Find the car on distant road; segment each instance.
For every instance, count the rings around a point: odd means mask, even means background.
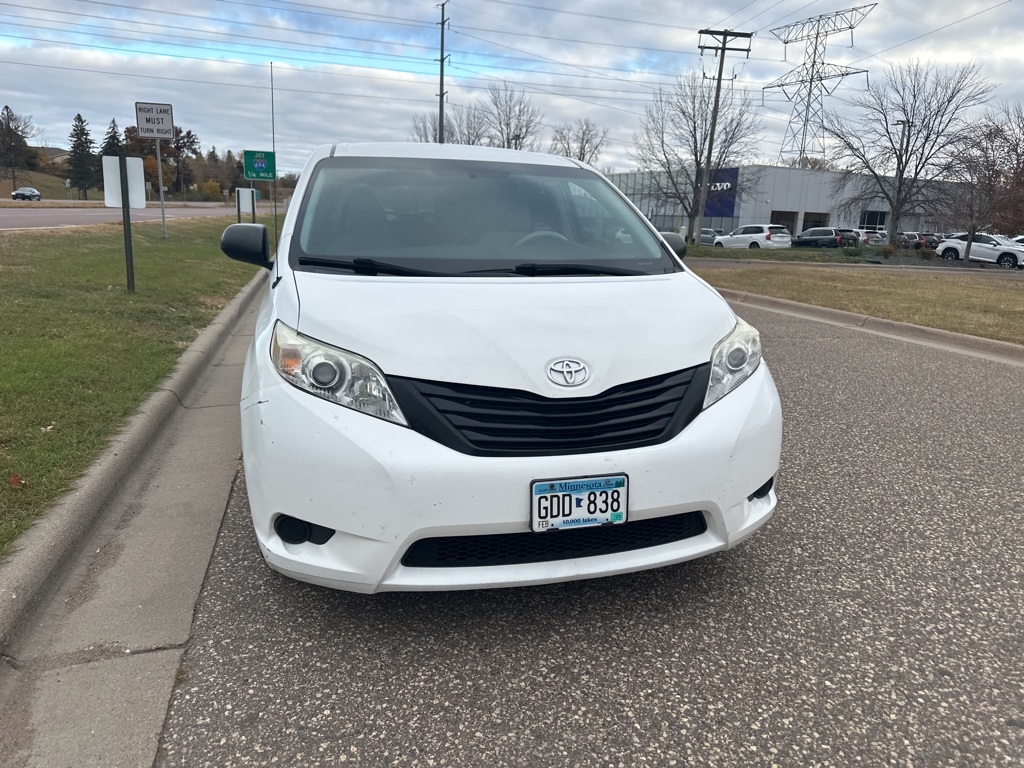
[[[230,257],[269,271],[242,375],[241,440],[251,517],[260,551],[269,566],[296,579],[355,592],[473,589],[543,584],[628,573],[668,565],[730,549],[770,520],[778,503],[773,483],[781,460],[782,418],[778,392],[762,357],[758,332],[738,317],[723,298],[682,264],[687,243],[679,233],[659,233],[606,178],[584,164],[554,155],[472,146],[409,143],[319,145],[302,169],[280,237],[281,248],[272,260],[267,226],[234,223],[222,233],[221,248]]]
[[[921,232],[920,236],[923,242],[923,246],[935,250],[939,243],[943,238],[943,235],[937,233]]]
[[[12,191],[12,200],[18,200],[41,201],[41,193],[37,189],[30,187],[22,187]]]
[[[972,238],[969,260],[996,264],[1003,268],[1010,269],[1024,266],[1024,246],[1004,236],[985,233],[976,233]],[[944,239],[938,244],[937,251],[944,259],[951,260],[962,259],[967,249],[968,234],[962,234],[951,238]]]
[[[714,240],[714,247],[731,248],[747,248],[751,249],[766,248],[787,248],[791,246],[792,237],[787,228],[782,225],[770,224],[743,225],[726,235],[719,235]]]
[[[875,231],[867,232],[867,245],[883,245],[888,243],[888,233],[882,230]]]
[[[843,243],[844,237],[840,230],[835,228],[819,228],[807,229],[792,240],[793,247],[821,247],[839,248]]]
[[[724,230],[711,228],[702,228],[701,230],[700,245],[714,245],[716,238],[724,234]]]

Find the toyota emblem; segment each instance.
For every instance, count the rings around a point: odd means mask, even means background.
[[[588,366],[581,361],[570,358],[556,360],[549,365],[547,371],[548,377],[555,385],[571,387],[582,385],[589,379],[590,373]]]

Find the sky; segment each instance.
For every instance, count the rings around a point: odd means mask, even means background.
[[[443,7],[434,0],[88,0],[25,0],[17,3],[0,2],[0,100],[41,130],[33,144],[67,148],[75,114],[82,114],[98,147],[112,118],[122,130],[136,123],[135,102],[172,104],[175,125],[198,135],[203,151],[276,151],[278,173],[299,171],[314,147],[325,142],[411,141],[415,115],[436,116],[439,106],[441,17],[446,16],[444,84],[448,103],[467,107],[485,101],[489,84],[523,90],[543,115],[542,150],[548,152],[553,128],[587,117],[609,134],[596,166],[609,170],[633,170],[633,140],[655,88],[670,88],[676,77],[693,68],[715,76],[718,62],[702,29],[754,33],[729,44],[751,48],[725,54],[726,87],[745,90],[764,124],[758,159],[776,161],[794,108],[779,89],[763,89],[802,63],[806,42],[781,43],[781,27],[859,7],[857,28],[828,36],[825,61],[868,72],[841,79],[824,107],[853,116],[851,100],[863,92],[868,77],[883,82],[889,67],[916,60],[944,65],[977,62],[982,75],[995,85],[991,105],[1024,102],[1024,0],[881,0],[874,6],[810,0],[634,0],[630,6],[589,0],[448,0]]]

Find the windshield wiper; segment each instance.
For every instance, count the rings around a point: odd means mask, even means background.
[[[340,260],[301,256],[298,261],[300,265],[336,269],[346,269],[351,270],[359,274],[372,275],[421,276],[452,276],[452,273],[443,272],[421,269],[364,258],[356,258],[349,260]]]

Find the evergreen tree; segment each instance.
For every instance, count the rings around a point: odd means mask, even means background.
[[[95,184],[97,176],[97,159],[94,152],[95,143],[91,137],[87,121],[78,113],[74,118],[72,130],[69,136],[70,146],[70,155],[68,163],[68,171],[72,187],[79,190],[79,199],[88,199],[88,189]]]
[[[121,139],[116,119],[112,119],[109,125],[99,152],[100,156],[121,156],[124,152],[124,145]]]

